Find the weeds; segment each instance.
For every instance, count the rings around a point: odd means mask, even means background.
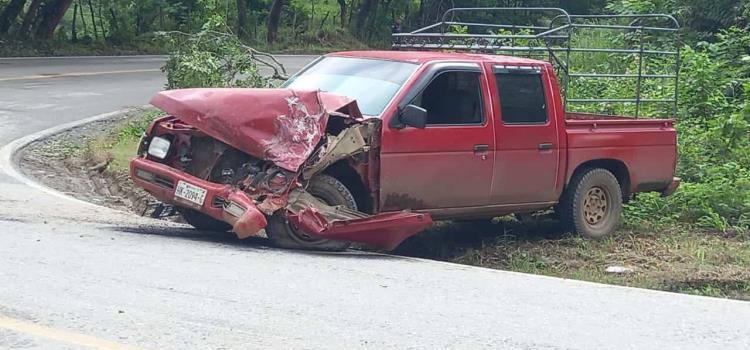
[[[150,108],[136,111],[124,122],[111,129],[95,138],[84,147],[82,151],[85,152],[85,157],[91,164],[107,164],[106,170],[122,174],[126,174],[128,170],[130,161],[134,156],[142,135],[144,134],[149,124],[156,118],[164,114],[163,112]]]
[[[625,230],[601,240],[591,240],[575,236],[569,236],[560,232],[556,221],[543,217],[529,222],[503,221],[498,224],[454,223],[440,223],[437,228],[421,234],[405,242],[396,252],[405,255],[438,259],[471,265],[596,282],[711,296],[750,300],[750,239],[744,234],[724,234],[714,231],[691,230],[678,226],[655,231],[643,229]],[[625,266],[633,269],[633,273],[617,274],[605,272],[608,266]]]

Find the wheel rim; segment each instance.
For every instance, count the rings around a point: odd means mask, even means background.
[[[320,238],[316,238],[311,236],[304,232],[287,220],[287,224],[291,232],[291,237],[301,243],[313,244],[317,244],[328,241],[328,239]],[[323,202],[328,205],[332,205],[328,201],[318,196],[312,195],[317,199]]]
[[[327,241],[327,239],[321,238],[315,238],[307,234],[301,230],[295,225],[289,223],[289,228],[291,232],[291,237],[299,242],[308,243],[308,244],[312,243],[313,244],[322,242]]]
[[[584,219],[588,225],[595,226],[600,224],[605,221],[609,213],[611,207],[609,202],[609,198],[605,190],[601,187],[595,186],[588,190],[584,198],[583,205],[583,213]]]

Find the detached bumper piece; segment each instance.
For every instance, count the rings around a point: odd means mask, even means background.
[[[328,239],[356,242],[383,249],[390,250],[394,249],[406,239],[431,226],[432,222],[431,216],[425,213],[399,212],[388,212],[372,215],[352,210],[339,206],[329,206],[303,190],[298,189],[290,192],[287,217],[290,223],[312,236]]]
[[[239,238],[246,238],[255,235],[268,225],[265,215],[259,211],[252,199],[243,192],[227,185],[213,183],[190,175],[160,163],[141,158],[135,158],[130,164],[130,176],[135,184],[143,188],[162,201],[197,210],[215,219],[224,221],[232,225],[235,233]],[[202,200],[190,201],[174,195],[179,182],[185,182],[206,191]]]
[[[291,222],[310,235],[327,239],[356,242],[387,250],[392,250],[401,244],[404,240],[429,227],[432,223],[431,217],[427,214],[404,212],[394,212],[384,213],[357,219],[328,221],[316,208],[308,208],[288,217]]]

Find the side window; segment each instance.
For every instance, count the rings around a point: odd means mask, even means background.
[[[468,124],[481,124],[483,121],[482,100],[480,80],[480,73],[463,71],[449,71],[438,74],[429,84],[411,103],[427,110],[427,125]]]
[[[518,73],[496,73],[496,79],[500,101],[501,113],[503,122],[510,124],[541,124],[546,123],[548,119],[545,95],[540,74]]]

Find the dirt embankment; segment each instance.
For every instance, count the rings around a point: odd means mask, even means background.
[[[41,184],[82,200],[121,210],[132,211],[142,215],[152,201],[148,194],[132,185],[128,178],[126,169],[112,167],[114,156],[106,146],[113,147],[119,136],[114,130],[118,130],[119,126],[135,121],[142,117],[140,112],[133,112],[119,117],[98,121],[74,128],[28,145],[20,152],[20,169],[26,176],[36,179]]]

